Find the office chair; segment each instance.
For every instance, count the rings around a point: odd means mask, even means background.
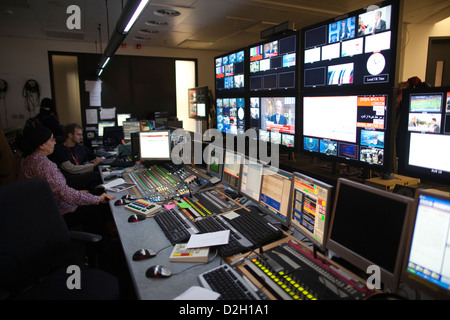
[[[80,232],[70,232],[58,209],[52,192],[47,182],[42,179],[25,179],[0,187],[0,299],[28,299],[99,300],[119,299],[119,286],[117,278],[103,271],[86,266],[82,263],[78,264],[80,272],[75,273],[67,268],[70,264],[81,261],[70,251],[73,247],[71,241],[75,238],[85,241],[96,242],[100,240],[101,236]],[[79,279],[81,283],[81,289],[68,289],[67,280],[74,285]]]

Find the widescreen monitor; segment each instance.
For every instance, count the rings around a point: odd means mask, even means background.
[[[449,257],[450,253],[450,198],[448,193],[444,193],[437,191],[418,189],[415,194],[415,203],[414,207],[415,211],[411,218],[410,227],[401,277],[401,281],[409,287],[420,292],[424,292],[433,298],[438,299],[450,299],[450,261]]]
[[[365,167],[375,167],[387,171],[391,165],[388,158],[390,148],[389,107],[389,94],[350,94],[335,96],[304,96],[302,106],[303,136],[303,152],[313,153],[314,155],[334,161],[346,162]]]
[[[272,166],[263,166],[263,172],[261,186],[259,206],[267,213],[280,222],[284,226],[289,226],[289,215],[290,197],[292,177],[292,173],[280,169]]]
[[[446,182],[450,181],[450,159],[449,155],[450,137],[450,87],[434,87],[432,88],[422,88],[408,89],[403,91],[402,96],[401,108],[403,111],[399,132],[401,144],[398,148],[399,156],[399,173],[431,181]]]
[[[241,170],[241,165],[243,161],[243,157],[242,154],[237,153],[233,151],[227,149],[225,150],[223,171],[222,180],[224,182],[234,190],[239,190]]]
[[[302,49],[302,59],[301,64],[303,72],[301,83],[302,90],[338,90],[337,87],[380,86],[393,87],[395,79],[395,70],[397,39],[397,29],[399,11],[397,1],[386,1],[374,6],[370,6],[366,9],[362,9],[301,29]]]
[[[332,198],[333,186],[301,173],[294,172],[291,193],[290,225],[304,236],[315,246],[321,250],[325,250],[326,241],[328,234],[328,227],[331,216]]]
[[[263,165],[255,159],[246,157],[242,165],[241,178],[240,187],[239,192],[246,197],[259,204],[263,169]]]
[[[280,90],[295,90],[297,87],[297,82],[298,66],[297,62],[298,42],[298,32],[291,32],[251,46],[249,47],[249,92]]]
[[[171,144],[170,131],[166,130],[152,130],[154,131],[139,132],[140,155],[140,159],[146,161],[167,161],[171,160]]]
[[[296,97],[292,96],[282,96],[258,97],[254,96],[250,98],[250,128],[256,129],[259,134],[259,139],[263,141],[278,144],[284,147],[291,148],[295,147],[296,111]]]
[[[245,133],[246,110],[245,105],[245,98],[216,98],[217,126],[218,130],[224,133],[236,135]]]
[[[245,90],[245,50],[241,49],[226,54],[215,57],[215,86],[216,94],[235,93],[243,93]]]
[[[381,285],[396,289],[399,281],[404,251],[406,243],[407,227],[413,203],[413,199],[351,180],[339,178],[337,183],[336,192],[326,249],[353,265],[365,275],[369,265],[377,269],[377,274]]]

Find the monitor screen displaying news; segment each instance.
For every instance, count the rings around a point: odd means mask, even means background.
[[[326,88],[340,86],[383,85],[393,85],[396,45],[397,19],[394,18],[398,14],[395,6],[386,1],[380,4],[378,8],[371,10],[361,9],[333,19],[302,29],[302,49],[303,55],[302,68],[303,72],[302,89]]]
[[[321,155],[343,160],[356,161],[366,164],[381,166],[385,166],[387,134],[388,95],[381,94],[377,95],[355,95],[333,96],[303,96],[303,150]]]
[[[215,59],[215,87],[216,93],[235,92],[244,92],[245,88],[245,51],[244,49],[238,51],[225,54],[226,55],[217,56]]]

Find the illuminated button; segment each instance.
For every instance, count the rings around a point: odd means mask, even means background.
[[[312,299],[313,297],[310,293],[309,295],[308,293],[307,298]]]
[[[298,295],[294,295],[293,297],[294,299],[299,300],[300,298]]]

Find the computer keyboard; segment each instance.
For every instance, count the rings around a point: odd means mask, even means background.
[[[232,268],[227,263],[199,275],[198,278],[200,285],[204,287],[220,294],[219,300],[266,300],[268,299],[266,295],[260,291],[253,290],[247,282]]]
[[[191,235],[199,233],[198,228],[181,212],[180,212],[178,208],[174,208],[169,210],[164,210],[155,215],[154,218],[164,233],[172,244],[183,243],[188,241]]]

